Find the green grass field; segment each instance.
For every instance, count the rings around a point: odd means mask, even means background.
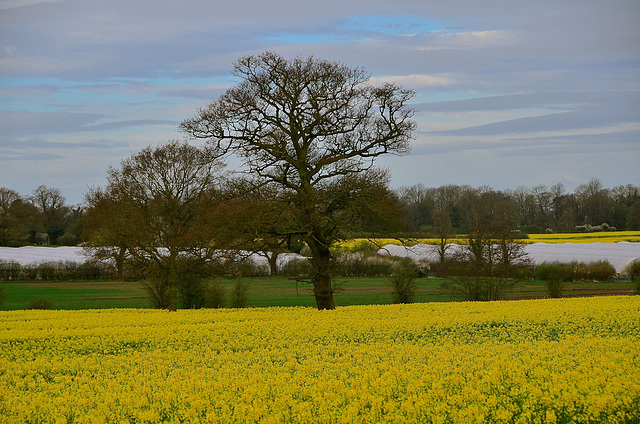
[[[26,309],[31,301],[45,299],[51,302],[54,309],[150,308],[146,293],[140,282],[102,281],[63,282],[0,282],[5,295],[0,310],[11,310]],[[249,284],[249,307],[284,306],[315,306],[312,288],[309,284],[296,282],[282,277],[256,277],[243,279]],[[338,278],[334,281],[340,285],[341,290],[335,294],[336,306],[372,304],[390,304],[392,300],[387,278],[357,278]],[[634,293],[634,282],[584,282],[566,284],[563,297],[606,295],[630,295]],[[455,300],[440,289],[441,284],[447,280],[435,278],[418,279],[418,288],[415,301],[420,303],[427,302],[442,302]],[[543,298],[548,297],[545,282],[534,280],[524,282],[506,294],[505,300]],[[219,279],[230,293],[233,284],[231,279]]]

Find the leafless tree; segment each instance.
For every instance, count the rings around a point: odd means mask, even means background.
[[[345,220],[336,220],[359,194],[348,191],[342,183],[372,168],[375,159],[383,154],[406,154],[416,125],[412,119],[413,111],[406,105],[415,94],[388,82],[377,88],[368,83],[369,75],[364,70],[310,57],[288,60],[273,52],[266,52],[258,55],[243,57],[236,62],[232,72],[240,82],[206,107],[199,110],[195,117],[182,122],[181,129],[195,138],[207,139],[219,149],[236,155],[243,160],[245,168],[264,185],[276,184],[288,193],[288,203],[299,232],[311,250],[314,273],[312,280],[318,309],[331,309],[335,307],[330,269],[331,245],[345,235]]]
[[[137,154],[122,161],[120,169],[109,168],[106,187],[93,189],[84,198],[89,207],[85,227],[89,253],[97,257],[111,256],[121,267],[126,258],[140,266],[145,276],[150,277],[147,286],[156,306],[163,308],[175,308],[177,291],[185,288],[184,284],[189,283],[183,276],[192,272],[215,254],[215,228],[208,223],[208,212],[213,204],[212,198],[218,173],[222,166],[213,150],[209,147],[201,148],[176,141],[163,145],[145,148]]]

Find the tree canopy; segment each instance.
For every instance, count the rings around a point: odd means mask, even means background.
[[[207,147],[198,147],[176,141],[154,147],[147,147],[137,154],[122,161],[120,169],[109,168],[106,187],[92,189],[86,196],[86,202],[89,206],[85,224],[85,236],[91,241],[87,246],[90,253],[98,258],[111,257],[121,267],[126,264],[135,266],[150,282],[147,286],[156,306],[166,308],[174,307],[179,291],[183,299],[189,295],[186,285],[193,276],[185,277],[185,273],[193,274],[204,262],[215,254],[215,235],[208,221],[208,213],[215,193],[216,183],[222,164],[217,159],[214,151]]]
[[[366,219],[359,219],[349,212],[372,211],[377,208],[371,194],[385,192],[381,199],[391,200],[386,174],[373,168],[374,161],[379,155],[407,153],[416,123],[412,120],[413,110],[407,105],[416,93],[388,83],[376,88],[368,82],[369,76],[364,70],[310,57],[288,60],[273,52],[266,52],[258,55],[241,58],[235,64],[232,72],[240,82],[197,113],[195,117],[182,122],[180,129],[194,138],[206,139],[219,151],[235,155],[242,159],[245,171],[252,175],[255,189],[275,184],[282,194],[281,205],[290,214],[285,232],[299,234],[310,248],[314,273],[311,277],[318,309],[334,309],[330,267],[331,246],[355,226],[359,228]]]

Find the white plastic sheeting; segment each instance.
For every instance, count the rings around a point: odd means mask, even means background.
[[[587,243],[581,244],[567,243],[557,244],[537,243],[525,245],[525,250],[534,264],[559,262],[566,263],[575,261],[588,263],[600,260],[607,260],[612,264],[618,273],[624,273],[625,268],[635,260],[640,260],[640,243],[623,242],[615,243]],[[86,261],[81,247],[42,247],[27,246],[18,248],[0,247],[0,260],[9,261],[13,260],[23,265],[33,263],[65,261],[80,262]],[[379,254],[401,257],[410,257],[416,260],[424,259],[430,262],[435,262],[439,260],[436,247],[431,245],[418,245],[410,247],[397,246],[389,244],[378,251]],[[278,265],[280,266],[293,259],[302,257],[293,253],[279,256]],[[266,258],[254,254],[250,256],[257,264],[266,264]],[[447,251],[447,255],[454,254],[456,250],[460,249],[460,245],[452,245]]]
[[[525,249],[535,264],[559,262],[562,263],[569,263],[574,261],[590,263],[600,260],[606,260],[615,268],[617,273],[624,273],[626,267],[636,260],[640,260],[640,243],[624,242],[618,242],[616,243],[581,243],[577,244],[567,243],[558,244],[536,243],[530,245],[526,245]]]
[[[20,263],[21,265],[34,264],[45,262],[52,262],[67,261],[81,263],[85,262],[87,258],[83,254],[83,248],[79,247],[47,247],[26,246],[18,248],[0,247],[0,260],[7,261],[14,261]],[[303,258],[302,256],[292,253],[280,254],[277,262],[279,267],[291,260]],[[266,258],[257,254],[253,254],[248,256],[256,263],[260,265],[267,265],[268,263]]]
[[[534,264],[549,263],[569,263],[574,261],[587,263],[602,260],[607,260],[615,268],[617,273],[624,273],[626,267],[634,261],[640,259],[640,243],[623,242],[615,243],[565,243],[559,244],[537,243],[525,245],[525,251]],[[379,254],[401,257],[410,257],[415,260],[426,260],[430,262],[439,261],[437,246],[429,245],[418,245],[410,247],[387,245],[378,251]],[[461,247],[457,245],[452,245],[447,251],[447,255],[455,253]]]
[[[54,248],[48,247],[26,246],[18,248],[0,247],[0,260],[17,262],[23,265],[34,263],[66,261],[82,263],[87,259],[83,256],[83,249],[80,247],[58,247]]]

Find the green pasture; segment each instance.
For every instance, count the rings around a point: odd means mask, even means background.
[[[0,310],[27,309],[30,302],[40,299],[47,299],[55,309],[150,308],[146,293],[140,282],[103,281],[19,282],[0,282],[5,297]],[[300,306],[315,307],[315,302],[311,285],[283,277],[253,277],[242,279],[249,284],[249,307],[284,306]],[[353,277],[355,278],[336,278],[335,283],[340,287],[335,295],[336,306],[368,304],[392,304],[391,292],[388,286],[388,278]],[[607,295],[629,295],[634,293],[634,282],[593,282],[567,283],[564,290],[564,297]],[[439,302],[455,300],[439,288],[446,279],[434,278],[423,278],[418,280],[415,302]],[[505,295],[506,300],[543,298],[548,297],[545,281],[529,280],[521,283]],[[233,286],[232,279],[217,279],[230,293]]]

